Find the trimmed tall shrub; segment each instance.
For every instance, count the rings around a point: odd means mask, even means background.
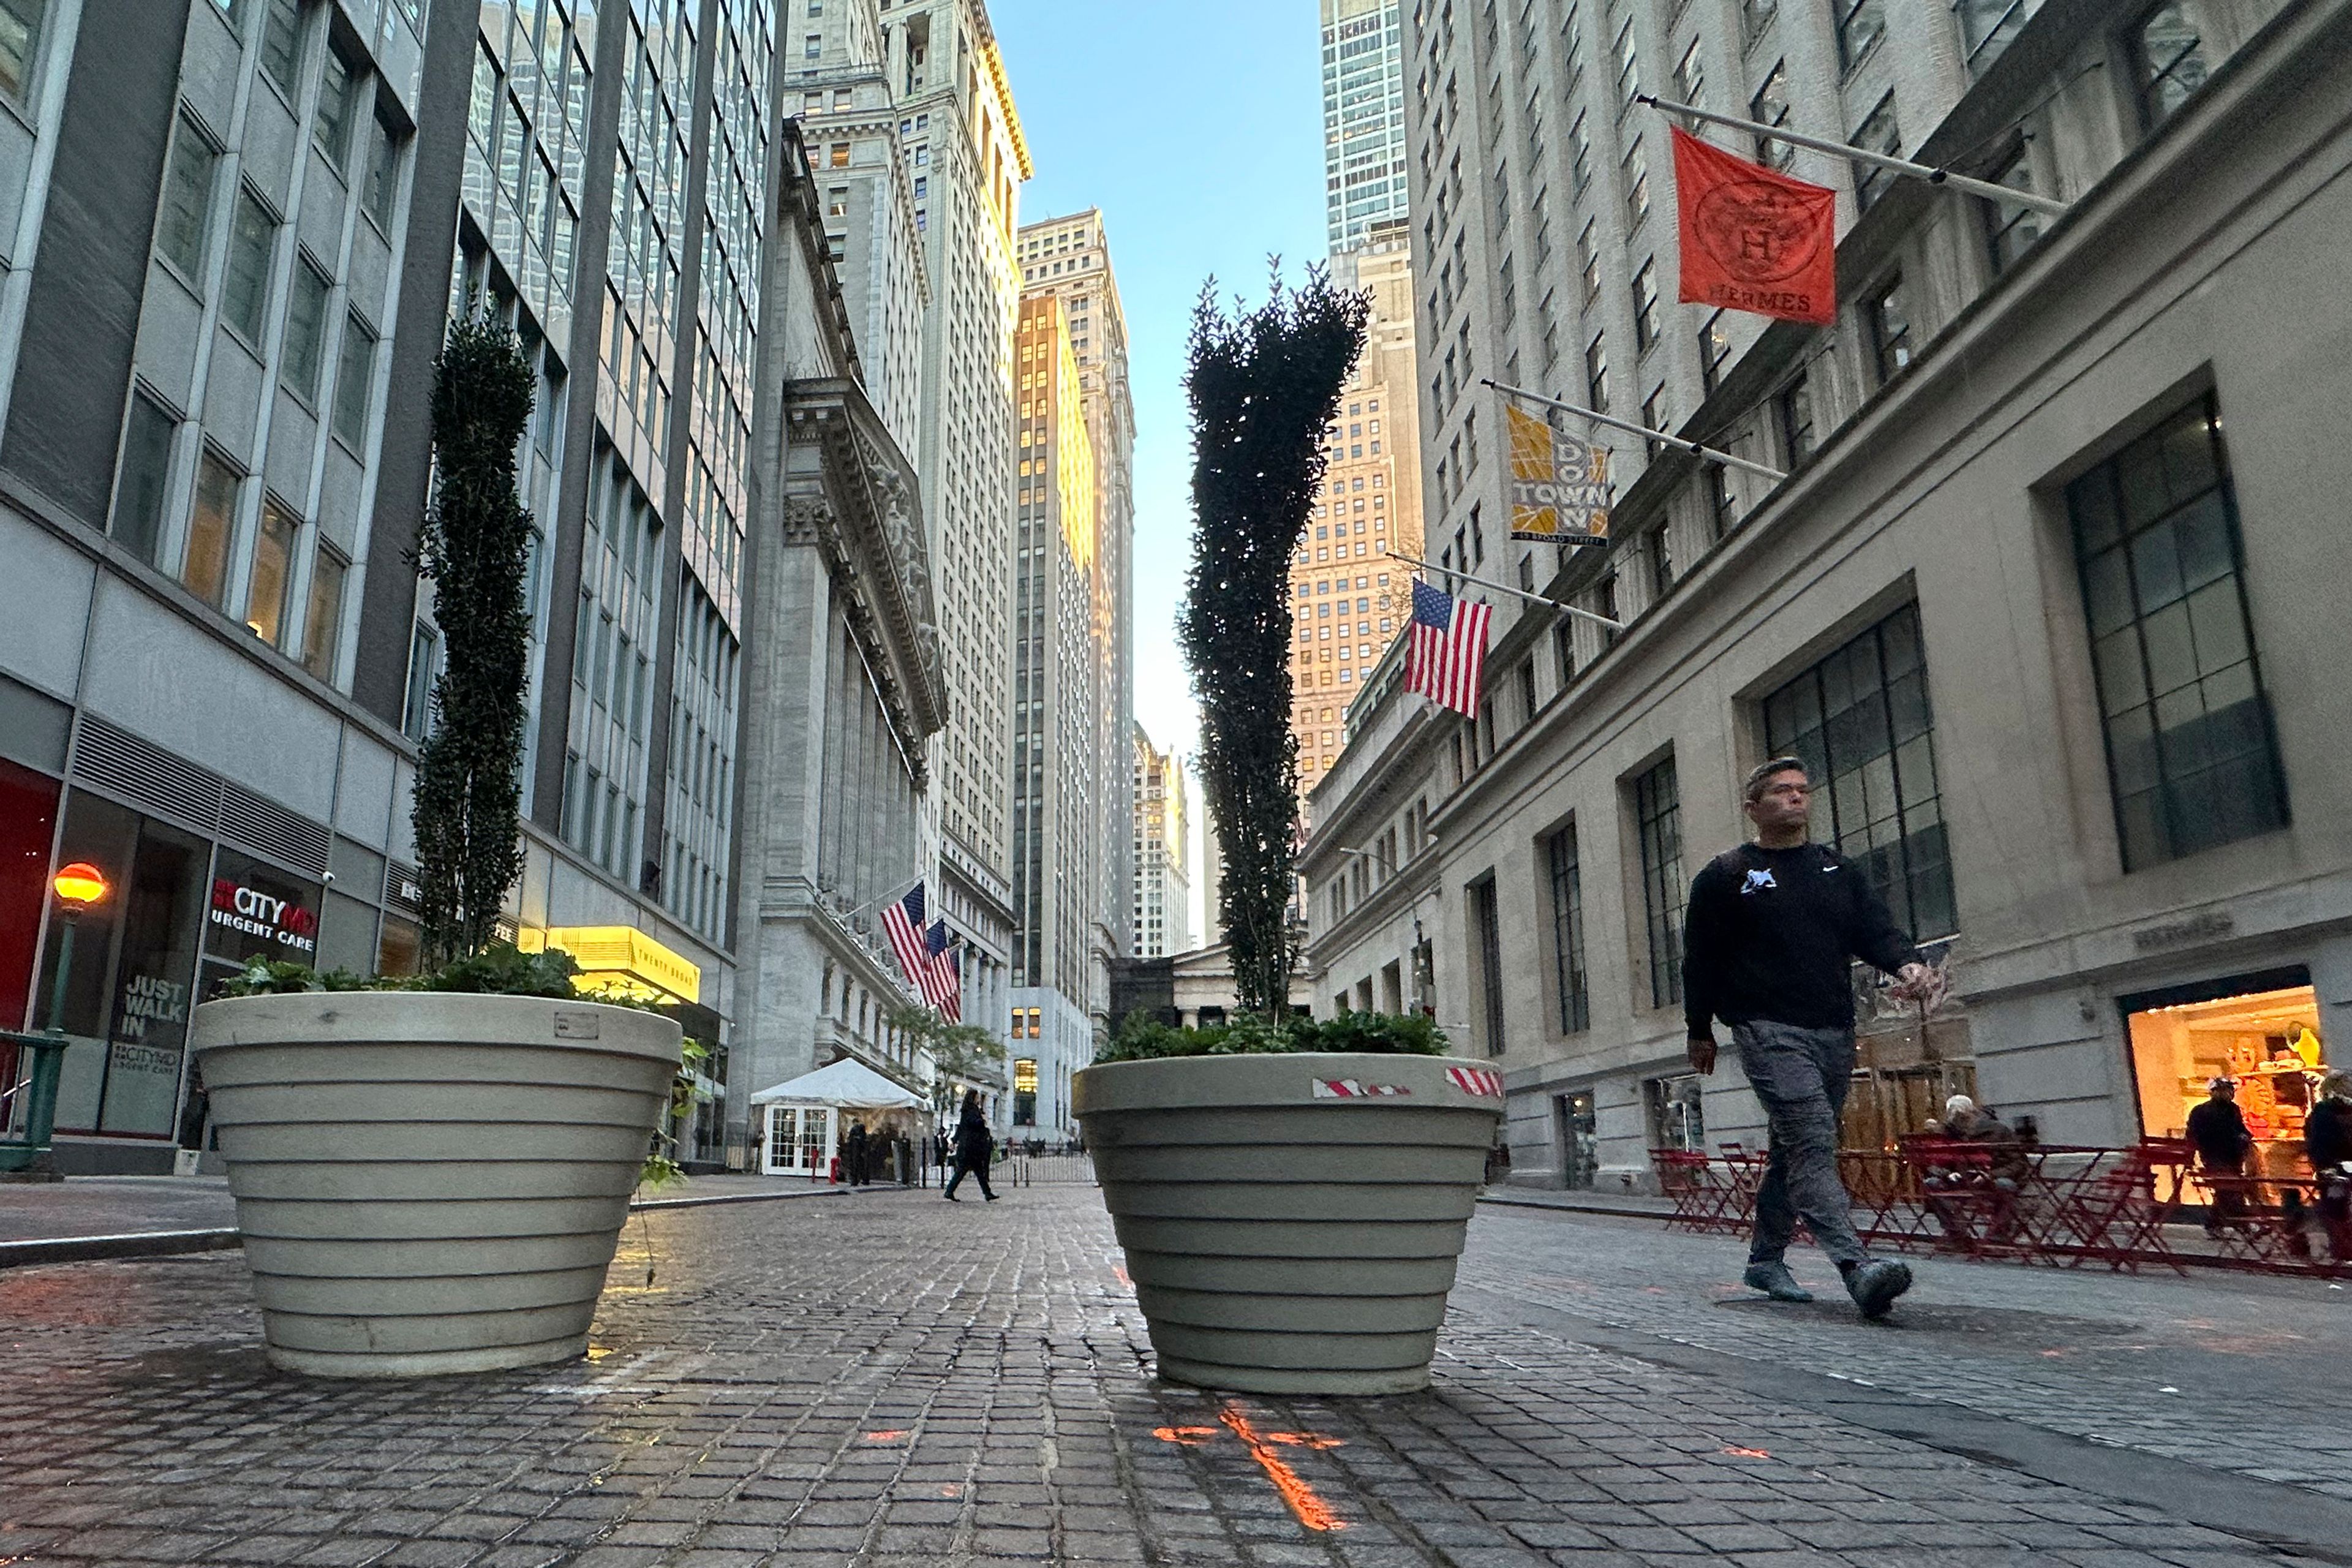
[[[1178,630],[1201,707],[1202,747],[1199,773],[1224,858],[1223,922],[1241,1008],[1270,1018],[1285,1013],[1295,955],[1288,914],[1297,848],[1297,760],[1290,726],[1292,616],[1287,573],[1326,472],[1322,432],[1337,412],[1342,386],[1365,342],[1370,297],[1337,291],[1318,267],[1297,291],[1285,290],[1277,272],[1265,304],[1228,316],[1217,304],[1213,279],[1195,306],[1186,384],[1195,428],[1194,553]]]

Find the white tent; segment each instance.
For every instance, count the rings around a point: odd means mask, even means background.
[[[782,1102],[861,1110],[928,1109],[928,1101],[854,1059],[844,1059],[751,1095],[751,1105]]]

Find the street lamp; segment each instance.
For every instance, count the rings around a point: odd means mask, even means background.
[[[79,918],[89,908],[105,900],[111,889],[100,868],[84,860],[64,866],[51,881],[63,925],[51,987],[49,1033],[62,1036],[66,995]]]
[[[55,1181],[51,1152],[54,1112],[63,1058],[68,1047],[64,1026],[65,1003],[78,920],[88,909],[105,900],[111,889],[104,873],[89,862],[74,862],[58,870],[51,882],[62,925],[51,989],[49,1028],[43,1034],[0,1033],[0,1044],[15,1047],[6,1057],[8,1070],[0,1082],[0,1172],[37,1172]],[[31,1056],[30,1071],[18,1080],[24,1053]]]

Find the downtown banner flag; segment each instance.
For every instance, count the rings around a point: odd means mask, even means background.
[[[1552,427],[1546,419],[1510,401],[1505,394],[1509,451],[1510,537],[1568,545],[1599,545],[1606,543],[1611,497],[1607,476],[1608,450]]]
[[[1804,322],[1829,324],[1835,321],[1834,192],[1746,161],[1675,126],[1672,137],[1680,230],[1681,265],[1679,300]]]

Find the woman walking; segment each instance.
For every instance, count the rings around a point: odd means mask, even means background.
[[[948,1201],[958,1201],[955,1191],[966,1174],[975,1175],[985,1201],[997,1201],[988,1175],[993,1141],[975,1089],[966,1090],[955,1134],[956,1171],[943,1193]]]

